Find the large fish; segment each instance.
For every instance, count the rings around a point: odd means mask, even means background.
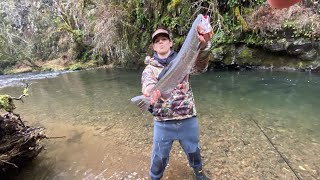
[[[200,47],[200,43],[199,39],[197,35],[198,33],[197,28],[201,23],[205,27],[205,31],[208,32],[208,24],[210,29],[208,16],[204,16],[201,14],[199,14],[193,23],[191,28],[189,31],[185,41],[184,42],[181,49],[175,59],[170,62],[166,70],[167,70],[165,74],[150,91],[150,95],[152,96],[154,90],[159,90],[162,95],[167,95],[171,93],[181,82],[187,74],[189,74],[194,64],[199,53]],[[143,112],[147,111],[150,105],[150,98],[142,95],[132,98],[131,100],[134,104],[138,105]]]

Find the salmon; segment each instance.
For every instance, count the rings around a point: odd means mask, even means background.
[[[185,76],[189,74],[199,54],[200,48],[200,42],[197,36],[198,33],[197,28],[199,24],[203,24],[208,23],[208,18],[203,16],[202,14],[199,14],[193,23],[191,29],[190,29],[186,38],[177,56],[171,61],[167,67],[165,75],[159,80],[151,90],[150,93],[151,97],[153,95],[153,91],[159,90],[162,96],[170,94],[173,90],[173,89],[177,87],[179,83],[181,83]],[[143,95],[134,97],[130,101],[139,106],[142,112],[146,112],[150,106],[150,98]]]

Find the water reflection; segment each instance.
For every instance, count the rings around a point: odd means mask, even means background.
[[[320,81],[319,75],[300,73],[266,72],[211,72],[198,76],[193,76],[191,81],[195,96],[199,118],[202,150],[204,157],[204,165],[213,179],[292,179],[296,177],[252,121],[257,121],[279,150],[289,161],[300,177],[308,179],[319,179],[320,159],[320,121],[318,116]],[[142,115],[135,106],[128,101],[133,97],[140,94],[140,73],[132,71],[100,69],[61,74],[55,78],[35,79],[31,80],[30,95],[23,104],[16,102],[17,110],[29,124],[46,127],[48,136],[66,136],[66,138],[46,141],[47,150],[42,153],[28,166],[19,174],[18,179],[148,179],[148,165],[152,142],[152,118],[149,114]],[[166,179],[191,179],[191,173],[181,149],[174,145],[168,169],[165,175]],[[6,87],[1,89],[1,94],[6,93],[17,97],[22,91],[22,87]]]

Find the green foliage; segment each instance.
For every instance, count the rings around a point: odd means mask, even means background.
[[[23,93],[23,94],[25,97],[29,95],[28,92],[28,86],[24,88]]]
[[[83,69],[83,64],[79,62],[77,63],[72,64],[69,68],[69,70],[76,71],[74,70],[79,70]]]
[[[97,61],[90,60],[92,61],[88,61],[84,63],[82,62],[76,62],[69,66],[68,70],[74,70],[72,71],[85,69],[97,67]]]
[[[15,0],[8,0],[1,3],[0,10],[0,58],[1,69],[9,68],[17,64],[21,64],[29,66],[32,68],[37,69],[38,67],[35,62],[40,59],[46,59],[51,53],[55,51],[54,45],[57,41],[48,40],[50,36],[51,32],[46,30],[52,28],[52,14],[48,13],[49,6],[44,6],[37,0],[32,1],[32,3],[28,0],[22,2],[30,5],[17,5]],[[41,6],[33,6],[33,4],[38,4]],[[6,72],[8,70],[2,70]]]
[[[128,1],[110,0],[60,0],[50,5],[40,0],[34,0],[41,6],[40,10],[35,7],[27,9],[29,13],[26,18],[28,23],[36,27],[37,31],[29,31],[22,28],[16,31],[10,26],[18,20],[10,17],[18,17],[23,20],[17,9],[10,9],[11,16],[0,16],[0,60],[0,67],[14,65],[10,62],[24,61],[29,64],[39,59],[57,58],[64,53],[75,63],[69,68],[74,69],[80,69],[91,60],[96,61],[99,65],[108,64],[120,65],[133,64],[139,64],[143,62],[144,56],[150,52],[151,35],[158,27],[163,26],[167,27],[173,35],[174,46],[176,49],[181,46],[195,17],[200,13],[210,15],[211,21],[214,31],[212,42],[215,47],[225,44],[242,43],[257,45],[263,45],[267,33],[277,31],[263,31],[263,25],[273,27],[273,24],[265,23],[259,24],[255,30],[250,23],[251,18],[257,6],[266,3],[266,0],[207,0],[203,1],[185,0],[132,0]],[[316,18],[311,22],[301,21],[309,18],[305,18],[299,21],[288,19],[278,28],[291,29],[294,37],[308,37],[313,38],[319,36],[320,32],[319,28],[315,28],[320,20]],[[2,4],[9,3],[7,7],[14,7],[14,0],[8,0]],[[16,43],[8,44],[11,40]],[[10,37],[4,32],[9,32]],[[0,12],[4,12],[3,7]],[[25,2],[34,2],[29,0]]]
[[[144,13],[144,11],[143,7],[141,3],[137,3],[132,15],[133,15],[136,20],[135,19],[135,24],[139,27],[143,26],[146,23],[147,19]]]
[[[7,95],[0,95],[0,110],[4,110],[8,112],[11,112],[16,108],[13,102],[13,98],[12,100],[11,96]]]
[[[244,7],[249,5],[252,8],[259,5],[263,4],[267,1],[265,0],[228,0],[227,2],[227,6],[232,9],[237,6],[244,6]]]
[[[267,1],[265,0],[254,0],[250,2],[257,4],[255,5],[261,5],[265,3]]]
[[[81,56],[80,62],[84,62],[82,63],[89,61],[91,57],[91,53],[87,51],[86,51],[82,53]]]
[[[252,45],[263,45],[265,44],[265,40],[260,34],[251,32],[247,32],[244,37],[240,42],[241,42]]]
[[[317,38],[320,34],[319,29],[317,32],[316,28],[312,22],[308,23],[301,27],[299,23],[299,22],[294,21],[290,20],[288,20],[284,22],[283,27],[285,29],[289,29],[293,31],[293,37],[297,38],[298,37],[303,37],[311,39],[313,39]],[[319,19],[320,21],[320,18]]]
[[[253,35],[253,33],[249,31],[248,17],[252,15],[254,8],[266,2],[266,0],[248,0],[244,1],[240,0],[229,0],[227,1],[219,1],[220,5],[223,5],[219,8],[224,10],[224,12],[218,12],[222,15],[219,14],[221,18],[218,18],[219,22],[221,22],[221,25],[215,27],[215,34],[213,37],[212,41],[216,48],[222,44],[231,44],[239,42],[244,42],[253,43],[257,41],[259,35]],[[247,38],[247,34],[251,34],[251,38]]]
[[[65,31],[71,34],[73,40],[78,43],[82,43],[84,36],[84,32],[82,30],[78,29],[76,29],[66,22],[62,21],[62,19],[61,18],[57,18],[61,20],[55,20],[58,31]]]
[[[313,40],[317,40],[320,36],[320,15],[314,12],[314,9],[303,6],[291,6],[290,11],[284,10],[274,10],[267,7],[260,7],[255,11],[250,25],[252,30],[259,30],[261,35],[271,38],[283,37],[290,38],[305,38]]]
[[[243,31],[246,31],[248,28],[248,26],[246,22],[242,16],[241,15],[239,7],[235,7],[234,11],[234,15],[235,15],[242,28]]]
[[[76,42],[82,42],[82,41],[84,37],[84,32],[82,30],[76,29],[77,30],[73,30],[72,33],[74,38]]]
[[[120,64],[129,61],[136,61],[137,56],[143,59],[144,53],[148,51],[148,47],[151,42],[151,35],[155,29],[161,26],[167,27],[172,33],[175,47],[179,47],[183,42],[196,15],[200,13],[209,14],[212,18],[212,24],[216,31],[213,42],[218,43],[232,43],[237,38],[232,30],[242,25],[244,28],[245,19],[242,13],[242,1],[232,0],[227,3],[229,11],[220,20],[220,25],[215,24],[218,18],[222,17],[219,12],[216,0],[197,1],[189,0],[144,0],[146,1],[136,0],[125,1],[111,0],[104,1],[100,0],[82,0],[78,1],[72,0],[61,0],[54,3],[52,7],[46,5],[40,11],[45,12],[43,21],[40,16],[31,16],[30,21],[42,28],[39,34],[43,35],[33,40],[36,48],[36,53],[32,50],[33,44],[28,45],[30,54],[37,58],[30,56],[20,57],[32,59],[54,57],[51,53],[70,53],[69,57],[76,57],[75,62],[86,62],[94,58],[101,63],[111,63]],[[235,6],[240,7],[238,16],[236,20],[233,10]],[[6,44],[0,36],[0,49]],[[56,49],[63,50],[63,52],[55,52],[51,49]],[[45,3],[36,0],[41,6]],[[41,24],[34,23],[41,20]],[[78,69],[76,64],[73,69]],[[69,48],[69,49],[58,47],[60,46]],[[59,38],[64,38],[63,42]],[[251,0],[250,2],[259,2]],[[8,24],[12,24],[9,20]],[[221,27],[219,31],[217,27]]]
[[[23,100],[20,98],[28,96],[28,89],[29,85],[27,84],[23,90],[23,94],[18,98],[11,97],[10,95],[0,95],[0,110],[4,110],[8,112],[13,112],[13,111],[16,107],[14,103],[13,104],[13,100]]]
[[[224,46],[220,46],[218,47],[213,49],[212,52],[214,54],[223,54],[224,52]]]
[[[228,0],[227,3],[228,7],[232,8],[239,5],[239,3],[240,5],[239,0]]]
[[[245,47],[241,49],[239,56],[240,58],[245,59],[252,58],[252,53],[248,47]]]
[[[182,2],[182,0],[173,0],[168,4],[167,8],[169,12],[173,12],[174,10],[178,8],[178,7]]]
[[[177,45],[182,45],[185,39],[185,37],[183,36],[176,36],[173,41],[174,41],[174,44]]]
[[[217,47],[221,45],[222,44],[231,44],[234,40],[234,38],[233,37],[228,35],[225,31],[217,31],[213,36],[212,40],[211,40],[213,43],[214,47]]]

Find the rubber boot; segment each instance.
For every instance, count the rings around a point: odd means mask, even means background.
[[[206,176],[206,175],[203,170],[194,170],[194,175],[196,179],[197,180],[210,180],[210,178]]]

